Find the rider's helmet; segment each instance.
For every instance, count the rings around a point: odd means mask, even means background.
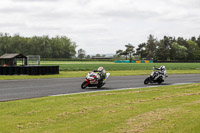
[[[160,68],[161,71],[165,71],[166,70],[165,66],[162,65]]]
[[[103,74],[103,73],[105,69],[103,67],[99,67],[98,70],[98,72]]]

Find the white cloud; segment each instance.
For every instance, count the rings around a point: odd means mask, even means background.
[[[0,1],[0,15],[1,19],[0,26],[0,32],[5,32],[13,34],[18,33],[23,36],[44,35],[56,36],[57,35],[64,35],[72,39],[72,41],[77,42],[78,48],[82,48],[86,50],[87,54],[100,53],[102,54],[107,53],[114,53],[118,49],[123,49],[125,44],[130,43],[136,45],[146,41],[149,34],[152,34],[156,37],[160,38],[165,35],[174,36],[182,36],[187,38],[193,36],[198,36],[200,28],[199,26],[200,20],[200,1],[196,0],[129,0],[8,0],[6,1]]]
[[[14,2],[58,2],[60,0],[11,0]]]

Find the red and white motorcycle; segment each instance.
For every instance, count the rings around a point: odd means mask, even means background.
[[[106,81],[110,74],[111,73],[106,73],[106,77],[104,81],[103,79],[103,82],[99,82],[100,76],[100,75],[94,72],[89,72],[86,77],[84,82],[81,84],[81,88],[84,89],[87,87],[94,87],[101,88],[104,84],[105,86]]]

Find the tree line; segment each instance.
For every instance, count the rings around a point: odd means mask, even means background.
[[[106,55],[104,54],[100,55],[102,54],[97,54],[93,56],[89,55],[86,55],[86,51],[81,48],[78,50],[78,53],[77,58],[82,59],[90,59],[94,57],[106,57]]]
[[[147,42],[142,43],[138,45],[138,47],[135,53],[134,46],[130,44],[126,45],[125,44],[126,49],[125,51],[121,50],[117,50],[116,53],[119,56],[126,56],[124,57],[135,55],[140,56],[141,58],[157,60],[200,60],[200,35],[198,38],[194,37],[192,37],[189,39],[185,39],[182,37],[174,38],[176,37],[165,36],[160,40],[156,39],[153,35],[149,35]]]
[[[23,37],[17,34],[16,34],[13,36],[10,35],[6,33],[0,33],[0,55],[2,55],[6,53],[20,53],[24,55],[39,55],[43,58],[71,58],[75,56],[76,52],[76,50],[75,50],[77,46],[76,43],[71,41],[70,39],[65,36],[58,36],[50,38],[49,36],[43,36]]]
[[[116,53],[119,56],[123,56],[131,60],[133,56],[138,56],[142,58],[157,60],[200,60],[200,36],[196,38],[197,37],[192,37],[188,39],[184,39],[183,37],[174,38],[176,37],[165,36],[159,40],[152,35],[149,35],[147,41],[148,42],[140,43],[136,49],[136,51],[134,46],[130,44],[125,45],[126,49],[124,50],[117,50]],[[57,36],[55,37],[43,36],[23,37],[17,34],[12,36],[7,33],[0,33],[0,55],[7,53],[20,53],[24,55],[39,55],[43,58],[71,58],[75,57],[76,53],[76,49],[77,47],[76,43],[71,41],[68,37],[64,36]],[[83,58],[91,58],[90,55],[86,56],[85,50],[79,48],[78,53],[78,58],[82,59]],[[106,56],[97,54],[96,57],[104,57]]]

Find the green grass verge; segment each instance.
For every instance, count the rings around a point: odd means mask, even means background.
[[[12,75],[10,76],[0,75],[0,80],[6,80],[23,79],[33,79],[50,78],[60,78],[77,77],[85,77],[89,71],[60,71],[60,74],[52,75],[35,75],[37,76],[29,75]],[[140,75],[148,75],[153,71],[151,70],[126,70],[122,71],[107,71],[112,74],[110,75],[112,76],[123,76]],[[168,74],[200,74],[200,70],[167,70]]]
[[[96,133],[100,132],[107,133],[113,132],[117,133],[128,132],[145,132],[149,133],[162,132],[168,132],[181,133],[186,132],[195,133],[199,133],[200,129],[200,84],[187,84],[189,85],[168,86],[164,86],[153,88],[149,88],[126,90],[89,93],[70,95],[55,97],[48,97],[32,99],[4,102],[0,102],[0,132],[5,133],[10,132],[17,133],[21,132],[26,133],[50,132],[55,133],[65,133],[63,132],[72,133]]]
[[[111,76],[117,76],[138,75],[148,75],[151,73],[153,65],[154,66],[158,67],[161,65],[165,65],[167,69],[168,74],[191,74],[195,73],[199,74],[200,72],[200,63],[117,63],[102,61],[41,61],[41,65],[59,65],[60,69],[60,74],[56,75],[47,75],[31,76],[23,75],[17,76],[19,75],[9,76],[0,76],[0,80],[22,79],[26,79],[55,78],[77,77],[85,77],[88,72],[96,69],[100,66],[103,66],[107,71],[111,73]]]
[[[103,66],[106,70],[110,71],[123,70],[152,70],[152,68],[155,64],[156,67],[160,67],[161,65],[165,65],[168,71],[169,70],[200,70],[200,63],[122,63],[104,62],[81,62],[63,61],[42,61],[41,64],[44,65],[59,65],[61,71],[88,71],[96,69],[100,66]]]

